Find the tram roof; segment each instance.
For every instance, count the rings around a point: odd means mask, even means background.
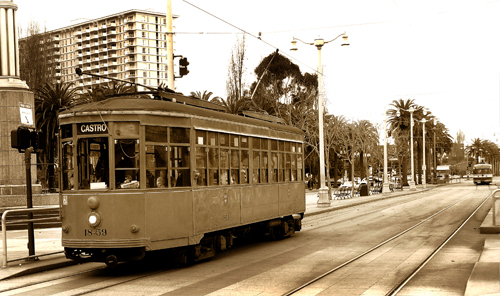
[[[303,131],[295,127],[284,125],[282,119],[274,116],[247,111],[243,111],[241,115],[227,113],[222,106],[195,98],[176,94],[160,92],[148,92],[146,93],[120,95],[112,97],[102,101],[88,103],[75,106],[60,112],[60,118],[71,117],[71,115],[87,114],[95,112],[110,114],[114,111],[129,111],[133,112],[138,111],[160,111],[182,113],[205,117],[209,117],[255,125],[267,126],[271,128],[290,132],[303,134]],[[149,99],[138,96],[145,94],[153,94],[156,99]]]
[[[490,167],[493,165],[484,163],[478,163],[480,164],[475,164],[474,167],[477,168],[481,168]]]

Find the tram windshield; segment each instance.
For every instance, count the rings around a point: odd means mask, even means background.
[[[492,172],[491,168],[474,168],[473,171],[474,174],[491,174]]]
[[[106,137],[95,137],[91,138],[81,138],[78,140],[77,151],[78,175],[78,179],[79,189],[102,189],[109,188],[109,183],[108,138]]]

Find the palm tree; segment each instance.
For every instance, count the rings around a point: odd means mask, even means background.
[[[42,152],[43,158],[47,159],[50,164],[54,163],[56,144],[56,139],[55,135],[58,131],[59,127],[58,122],[58,118],[59,110],[71,106],[75,103],[77,89],[73,87],[73,83],[62,82],[50,83],[46,83],[35,90],[35,115],[37,128],[45,134],[46,140],[46,149]],[[48,172],[49,188],[54,188],[55,183],[54,176],[54,165],[48,165]]]
[[[245,91],[243,95],[240,99],[234,96],[227,97],[226,99],[222,99],[222,98],[215,101],[214,102],[219,104],[225,108],[228,113],[234,114],[238,114],[244,110],[248,110],[251,103],[248,98],[248,91]]]
[[[360,120],[357,122],[355,122],[358,131],[362,133],[361,137],[359,137],[360,145],[360,152],[359,150],[360,155],[361,179],[368,177],[365,175],[366,171],[364,169],[364,162],[363,164],[364,157],[364,153],[369,151],[370,147],[376,147],[379,140],[379,135],[376,127],[372,123],[367,120]]]
[[[209,101],[211,100],[210,98],[213,94],[212,92],[208,92],[206,89],[202,94],[201,91],[192,92],[190,93],[191,95],[192,96],[205,101]]]
[[[416,109],[418,106],[413,102],[415,101],[410,99],[406,100],[401,99],[397,100],[394,100],[390,105],[394,107],[394,108],[387,111],[388,116],[387,120],[389,124],[388,133],[391,137],[393,133],[397,134],[401,137],[405,138],[407,134],[407,141],[411,140],[410,139],[410,112],[402,112],[399,110],[408,110],[412,108]],[[402,172],[403,184],[407,186],[407,163],[406,156],[402,154]]]
[[[482,150],[484,141],[479,138],[476,138],[472,140],[472,144],[471,144],[467,146],[468,154],[474,157],[475,161],[479,162],[478,159],[479,156],[480,158],[480,151]]]

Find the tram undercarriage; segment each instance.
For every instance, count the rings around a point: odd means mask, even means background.
[[[171,255],[172,263],[179,264],[185,264],[203,260],[215,256],[216,252],[223,251],[232,247],[235,239],[246,237],[250,235],[264,235],[274,240],[279,240],[288,237],[301,230],[301,223],[302,215],[296,214],[295,215],[271,220],[220,231],[205,234],[199,244],[168,249]],[[145,247],[123,248],[71,248],[65,247],[66,258],[80,262],[103,262],[110,268],[116,267],[119,262],[135,261],[143,259],[147,253]]]

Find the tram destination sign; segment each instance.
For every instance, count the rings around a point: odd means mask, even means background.
[[[103,122],[98,122],[100,123],[84,123],[78,124],[77,132],[79,135],[88,134],[106,134],[108,133],[107,124]]]

